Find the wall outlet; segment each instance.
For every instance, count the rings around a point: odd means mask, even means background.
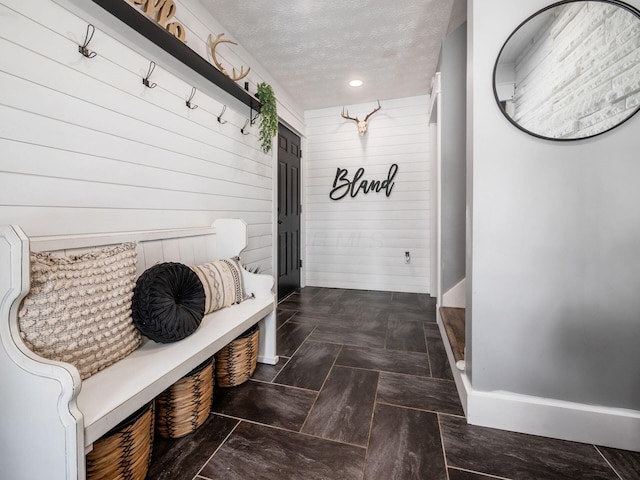
[[[405,251],[405,263],[409,264],[411,260],[410,256],[410,252],[409,251]]]

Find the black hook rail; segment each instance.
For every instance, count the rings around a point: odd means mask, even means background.
[[[93,2],[101,7],[144,37],[205,78],[255,111],[260,111],[261,103],[252,95],[231,79],[223,74],[209,62],[158,24],[137,11],[135,7],[124,1],[102,0],[93,0]]]

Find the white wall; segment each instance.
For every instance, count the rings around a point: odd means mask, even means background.
[[[317,286],[413,292],[430,292],[430,234],[431,164],[433,156],[428,118],[428,96],[381,101],[382,108],[369,119],[368,131],[364,137],[359,137],[355,122],[341,118],[342,106],[305,112],[307,132],[304,171],[305,201],[303,207],[306,231],[306,260],[304,270],[306,285]],[[348,169],[350,180],[361,166],[365,169],[363,180],[386,180],[390,166],[395,163],[399,166],[389,198],[384,192],[364,194],[360,192],[354,199],[350,196],[334,201],[329,197],[338,168]],[[376,106],[375,102],[347,106],[350,115],[362,119]],[[405,264],[405,251],[410,251],[411,263]]]
[[[0,141],[0,224],[20,224],[29,236],[210,225],[217,217],[241,217],[249,223],[249,245],[242,258],[245,263],[260,263],[267,272],[272,269],[273,195],[273,156],[262,154],[257,136],[257,125],[250,128],[250,135],[243,136],[240,132],[250,109],[211,84],[206,93],[199,88],[193,101],[199,108],[191,111],[184,105],[194,84],[202,85],[203,79],[184,67],[177,76],[163,66],[161,55],[130,41],[122,42],[104,31],[98,18],[71,5],[61,6],[49,0],[1,0],[0,5]],[[181,22],[190,26],[187,37],[190,47],[204,51],[207,34],[221,30],[195,1],[184,1],[176,6]],[[83,42],[88,21],[98,26],[89,48],[99,55],[89,60],[78,53],[78,44]],[[302,115],[275,86],[276,94],[284,100],[281,112],[289,122],[300,126]],[[158,64],[150,80],[158,86],[149,90],[140,80],[148,71],[150,59]],[[270,77],[260,76],[260,65],[252,64],[251,85]],[[239,48],[240,58],[224,59],[246,65],[252,59]],[[224,105],[228,105],[223,126],[215,120]],[[111,24],[121,23],[112,17]]]
[[[607,431],[607,421],[592,429],[612,439],[626,439],[626,448],[640,448],[637,426],[640,415],[640,347],[640,298],[638,294],[640,229],[640,191],[637,187],[640,170],[637,153],[637,135],[640,130],[640,116],[604,135],[567,144],[534,138],[515,128],[501,113],[492,95],[492,71],[496,56],[506,38],[521,21],[549,3],[545,0],[531,0],[525,3],[505,0],[488,0],[470,6],[469,55],[473,82],[470,89],[470,142],[467,149],[473,168],[468,171],[473,185],[468,194],[471,232],[469,251],[467,305],[472,308],[467,340],[472,344],[470,382],[478,392],[512,393],[537,399],[539,405],[555,402],[573,402],[560,418],[577,405],[592,412],[596,410],[621,418],[620,411],[630,412],[624,431]],[[538,416],[529,420],[532,428],[558,430],[551,420]],[[565,439],[581,429],[580,423],[562,427]],[[495,22],[495,11],[501,12],[500,22]],[[640,8],[640,0],[627,2]],[[501,416],[494,417],[494,424],[500,423]]]
[[[465,278],[466,216],[466,103],[466,23],[464,23],[446,37],[443,43],[441,55],[441,120],[442,124],[441,195],[441,219],[442,228],[441,249],[442,293],[445,293],[457,285]]]

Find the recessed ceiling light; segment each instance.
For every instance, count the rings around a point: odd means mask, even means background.
[[[359,87],[363,85],[363,81],[358,79],[355,79],[351,81],[350,80],[349,85],[352,87]]]

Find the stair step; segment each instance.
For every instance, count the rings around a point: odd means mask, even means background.
[[[464,360],[465,342],[465,308],[447,307],[440,307],[440,312],[450,345],[456,362]]]

